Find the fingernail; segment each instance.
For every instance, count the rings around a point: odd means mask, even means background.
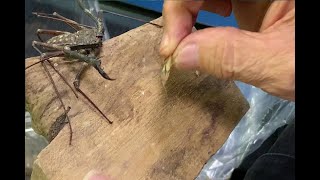
[[[108,178],[103,175],[99,172],[94,170],[91,171],[85,176],[83,180],[109,180]]]
[[[164,34],[160,45],[160,53],[165,53],[165,49],[166,49],[169,43],[169,36],[166,34]]]
[[[175,63],[177,68],[182,69],[191,70],[196,69],[198,68],[199,60],[199,49],[197,45],[195,44],[190,44],[183,47],[180,51],[179,50],[175,59]]]

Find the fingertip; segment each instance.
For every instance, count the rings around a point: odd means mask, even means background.
[[[182,27],[176,27],[176,29],[171,29],[167,31],[164,32],[163,35],[160,45],[159,52],[161,56],[167,57],[173,54],[175,50],[181,41],[192,32],[196,31],[195,30],[195,28],[192,28],[192,25],[190,28]]]
[[[170,53],[169,43],[170,45],[169,35],[166,33],[164,33],[162,38],[159,50],[160,54],[165,57],[169,56],[171,52]]]
[[[163,35],[160,46],[159,52],[162,56],[167,57],[171,55],[182,40],[184,38],[192,32],[192,28],[197,14],[200,9],[202,2],[197,2],[189,1],[191,2],[179,1],[165,1],[163,7],[163,12],[164,28]]]
[[[95,170],[92,170],[88,173],[87,173],[83,180],[109,180],[111,179],[105,176],[100,172]]]

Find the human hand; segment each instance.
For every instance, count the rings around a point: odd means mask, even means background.
[[[295,8],[295,1],[274,1],[270,4],[271,1],[239,1],[221,0],[199,1],[177,1],[167,0],[164,4],[163,12],[164,22],[164,35],[160,47],[160,53],[166,57],[172,55],[177,68],[182,69],[191,70],[195,69],[206,72],[219,78],[238,80],[258,87],[271,94],[290,100],[295,100]],[[223,16],[229,16],[232,10],[236,17],[240,29],[229,27],[222,27],[208,28],[191,33],[194,24],[198,13],[200,9],[214,12]]]

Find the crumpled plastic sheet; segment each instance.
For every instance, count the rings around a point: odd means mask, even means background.
[[[287,124],[295,118],[295,103],[293,102],[284,100],[268,94],[260,89],[240,82],[236,82],[237,85],[250,104],[250,108],[232,132],[225,143],[210,159],[203,168],[196,179],[201,180],[209,179],[216,180],[226,180],[231,178],[232,171],[239,166],[244,157],[255,151],[277,128],[286,124]]]
[[[87,1],[88,9],[92,12],[97,16],[101,18],[103,18],[103,13],[100,8],[99,3],[99,1],[97,0],[89,0]],[[106,25],[104,21],[101,23],[103,23],[104,31],[103,41],[110,39],[110,35],[108,31],[108,27]],[[86,22],[88,25],[88,21],[89,20],[82,18],[87,16],[82,16],[81,22],[84,23]],[[92,21],[91,18],[90,21]]]

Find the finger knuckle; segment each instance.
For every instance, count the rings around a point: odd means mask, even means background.
[[[230,27],[226,27],[228,28],[220,28],[216,30],[219,31],[215,34],[219,34],[219,36],[217,42],[218,42],[214,47],[213,52],[213,61],[215,61],[212,71],[215,71],[216,75],[221,78],[226,79],[233,79],[235,75],[236,64],[235,59],[235,36],[238,31],[237,29]]]

